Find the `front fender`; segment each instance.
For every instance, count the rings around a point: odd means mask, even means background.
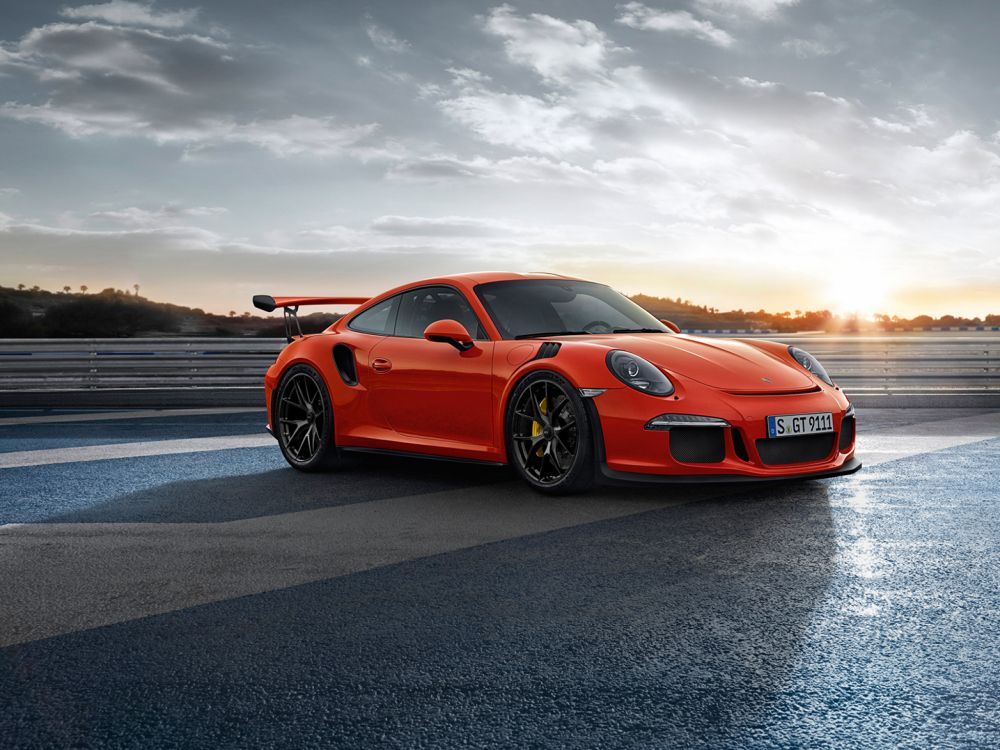
[[[519,342],[500,342],[495,353],[494,372],[496,386],[495,397],[498,415],[495,424],[494,444],[502,447],[506,462],[505,422],[511,394],[523,378],[535,372],[548,371],[562,376],[575,388],[601,388],[609,390],[626,387],[611,374],[604,362],[608,348],[588,344],[562,345],[554,356],[536,359],[542,342],[529,344]]]

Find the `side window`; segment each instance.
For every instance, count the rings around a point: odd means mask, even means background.
[[[488,338],[471,307],[460,293],[448,287],[422,287],[402,294],[396,326],[396,336],[420,338],[428,325],[439,320],[452,319],[462,323],[474,339],[483,340]]]
[[[396,314],[400,299],[400,295],[396,295],[369,308],[352,319],[347,326],[352,330],[379,335],[392,335],[395,322]]]

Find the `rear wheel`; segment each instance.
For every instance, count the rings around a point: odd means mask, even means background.
[[[326,387],[320,374],[309,365],[296,365],[288,370],[282,378],[275,394],[273,408],[274,424],[273,429],[284,457],[293,468],[308,472],[328,470],[339,467],[341,463],[339,452],[334,443],[332,407]]]
[[[564,377],[552,372],[541,371],[530,375],[520,382],[511,396],[506,421],[507,448],[510,460],[522,477],[535,489],[550,494],[569,494],[585,491],[593,485],[595,471],[592,431],[583,402],[576,389]]]

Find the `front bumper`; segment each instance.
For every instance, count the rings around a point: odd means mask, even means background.
[[[853,473],[862,467],[855,455],[854,423],[844,421],[850,402],[838,388],[822,386],[809,393],[753,395],[734,394],[687,381],[672,397],[660,398],[625,388],[610,389],[598,396],[586,399],[592,423],[597,425],[597,445],[602,477],[608,481],[670,482],[675,483],[760,482],[827,477]],[[800,457],[775,459],[774,448],[789,449],[796,438],[768,438],[766,424],[767,415],[832,412],[834,433],[830,435],[829,446]],[[707,461],[693,458],[680,449],[681,433],[670,430],[646,429],[651,419],[672,412],[678,414],[692,414],[724,420],[725,426],[688,428],[697,431],[704,429],[717,430],[718,447]],[[671,444],[671,434],[677,434],[677,444]]]

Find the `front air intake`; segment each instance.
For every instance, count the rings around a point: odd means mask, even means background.
[[[763,463],[767,465],[774,465],[793,464],[819,461],[828,457],[834,448],[835,432],[792,437],[757,439],[756,444],[757,451]]]
[[[669,430],[669,444],[671,456],[678,462],[689,463],[717,463],[723,461],[725,457],[725,427],[674,427]]]

